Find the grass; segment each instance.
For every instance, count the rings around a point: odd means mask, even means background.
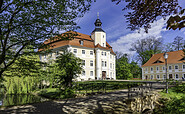
[[[163,103],[163,106],[157,107],[154,112],[157,113],[163,113],[168,114],[166,113],[173,114],[175,113],[180,114],[184,114],[185,112],[185,102],[184,104],[185,98],[185,93],[184,88],[185,90],[185,85],[183,84],[179,85],[178,85],[175,87],[169,88],[168,93],[165,93],[165,91],[161,92],[160,93],[161,97],[159,101],[162,105]]]

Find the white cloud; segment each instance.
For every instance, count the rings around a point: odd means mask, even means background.
[[[149,37],[149,36],[153,36],[158,38],[162,36],[161,33],[164,31],[166,31],[165,26],[166,26],[165,24],[166,20],[162,19],[160,19],[158,20],[153,23],[151,23],[151,30],[150,28],[148,33],[145,33],[143,27],[139,33],[137,32],[139,31],[135,31],[126,35],[122,36],[115,41],[110,43],[110,44],[113,48],[114,51],[118,51],[123,53],[127,53],[132,55],[136,53],[134,52],[129,51],[130,47],[131,49],[131,44],[135,42],[135,41],[139,39],[143,39]]]

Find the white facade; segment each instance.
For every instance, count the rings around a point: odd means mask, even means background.
[[[54,48],[50,54],[40,56],[41,61],[43,61],[48,62],[49,58],[54,59],[56,59],[57,55],[57,53],[61,53],[66,49],[74,54],[75,56],[80,58],[81,60],[82,58],[83,67],[84,71],[78,76],[77,80],[92,80],[111,79],[116,79],[115,60],[116,55],[115,54],[110,46],[106,41],[106,34],[101,28],[101,22],[98,18],[95,23],[96,28],[95,29],[91,34],[91,36],[86,35],[90,38],[89,39],[85,38],[84,39],[82,34],[82,38],[78,38],[70,41],[72,43],[67,43],[64,45],[59,46],[61,47]],[[88,45],[92,44],[91,45],[91,46]]]

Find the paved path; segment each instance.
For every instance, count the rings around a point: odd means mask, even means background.
[[[115,113],[120,114],[127,112],[127,106],[124,99],[128,97],[128,91],[126,90],[119,90],[119,91],[107,93],[99,94],[100,95],[95,95],[88,97],[71,99],[67,99],[59,101],[49,101],[40,103],[30,104],[32,105],[17,106],[6,108],[0,108],[0,114],[18,114],[22,113],[43,114],[85,114],[100,114],[109,113],[111,114]]]

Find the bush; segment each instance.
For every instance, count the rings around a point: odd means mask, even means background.
[[[180,97],[177,96],[168,101],[165,105],[165,110],[163,110],[167,113],[174,114],[174,113],[183,114],[185,113],[185,101],[184,103],[185,99],[185,96],[182,96]]]
[[[164,105],[162,107],[158,107],[153,111],[156,113],[173,114],[177,113],[178,114],[184,114],[185,112],[185,93],[184,95],[185,91],[184,92],[185,88],[184,84],[180,84],[182,85],[178,85],[175,87],[173,87],[169,89],[169,93],[168,94],[164,92],[161,93],[162,97],[163,96],[159,102]]]

